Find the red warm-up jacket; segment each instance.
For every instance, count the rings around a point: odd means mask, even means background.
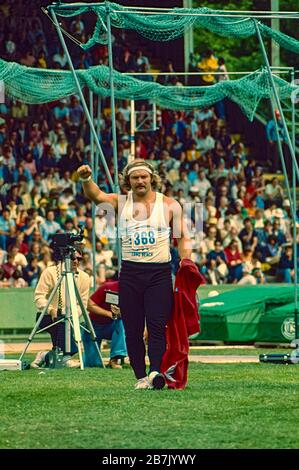
[[[205,280],[198,270],[197,266],[190,260],[184,259],[176,275],[174,289],[174,304],[172,312],[166,328],[166,350],[162,358],[161,371],[165,376],[168,388],[182,389],[186,387],[187,381],[189,342],[189,336],[200,332],[198,308],[196,300],[196,291],[199,285],[205,284]]]

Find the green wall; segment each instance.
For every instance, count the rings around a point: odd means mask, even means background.
[[[35,317],[36,311],[34,303],[34,288],[4,288],[0,290],[0,330],[11,329],[28,329],[33,328],[35,321]]]

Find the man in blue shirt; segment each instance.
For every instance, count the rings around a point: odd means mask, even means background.
[[[52,235],[56,233],[62,229],[59,223],[55,222],[54,217],[55,219],[55,215],[53,210],[49,210],[46,215],[46,220],[44,223],[40,225],[40,232],[43,239],[47,242],[51,241],[51,239]]]
[[[9,238],[11,226],[15,226],[15,221],[12,219],[10,219],[10,214],[9,210],[6,209],[5,208],[0,216],[0,248],[4,250],[6,250],[7,246],[7,242]]]

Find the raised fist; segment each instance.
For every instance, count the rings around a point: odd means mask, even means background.
[[[77,169],[77,173],[79,177],[85,179],[92,175],[92,171],[91,168],[87,165],[82,165]]]

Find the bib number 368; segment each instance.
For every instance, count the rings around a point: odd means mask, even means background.
[[[151,247],[152,246],[156,245],[156,235],[154,231],[152,230],[148,230],[150,231],[138,231],[134,232],[132,242],[133,248]]]

